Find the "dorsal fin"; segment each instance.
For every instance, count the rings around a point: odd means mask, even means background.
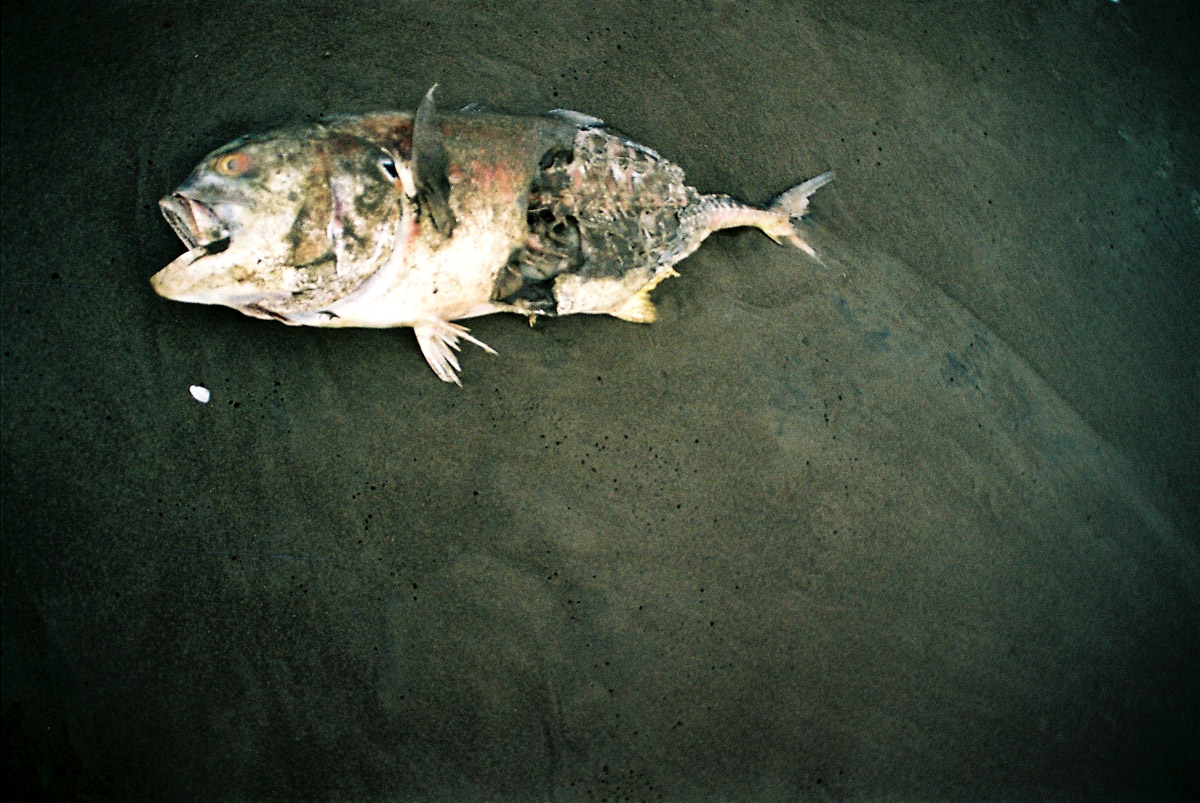
[[[444,236],[449,237],[457,222],[449,204],[450,188],[448,176],[449,164],[441,133],[436,124],[436,113],[433,95],[438,85],[434,84],[423,97],[415,116],[412,138],[412,158],[414,181],[421,207],[428,210],[435,227]]]
[[[561,108],[557,108],[547,112],[547,116],[552,116],[571,124],[581,129],[601,128],[604,124],[602,119],[576,111]]]

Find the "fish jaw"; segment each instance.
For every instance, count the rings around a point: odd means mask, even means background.
[[[161,213],[180,239],[190,249],[209,244],[228,236],[229,233],[216,214],[210,207],[181,193],[177,192],[160,199],[159,204]]]
[[[229,306],[257,317],[287,318],[262,311],[289,302],[301,283],[298,272],[284,263],[276,252],[278,248],[249,232],[238,231],[210,206],[181,191],[177,191],[158,202],[164,217],[188,250],[152,276],[149,282],[157,294],[168,299],[188,303]]]
[[[243,270],[241,279],[236,275],[237,258],[236,252],[231,253],[231,232],[212,207],[189,196],[181,189],[159,200],[162,215],[188,250],[151,277],[151,285],[157,294],[167,299],[190,303],[228,306],[238,308],[264,301],[264,292],[249,281],[249,273]]]
[[[228,250],[212,253],[212,243],[191,248],[151,277],[150,283],[157,294],[168,299],[188,303],[229,306],[239,310],[284,302],[292,296],[290,292],[267,289],[254,280],[260,271],[252,272],[240,267],[237,255]],[[284,271],[282,286],[290,284]],[[215,242],[228,244],[227,238]]]

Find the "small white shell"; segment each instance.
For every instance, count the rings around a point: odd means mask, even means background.
[[[207,387],[200,385],[190,385],[189,391],[193,398],[199,402],[205,404],[209,402],[211,397],[211,392]]]

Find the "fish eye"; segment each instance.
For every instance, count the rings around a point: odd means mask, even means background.
[[[252,163],[250,156],[243,152],[237,152],[222,156],[216,160],[214,167],[217,172],[227,176],[236,177],[243,176],[250,170]]]
[[[382,171],[393,181],[397,179],[399,175],[394,161],[390,155],[384,155],[380,160],[379,165]]]

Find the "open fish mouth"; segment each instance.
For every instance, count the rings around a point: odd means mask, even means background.
[[[164,218],[192,253],[200,249],[202,255],[218,253],[226,249],[229,244],[229,235],[214,212],[206,205],[179,193],[175,193],[160,199],[159,205]]]

